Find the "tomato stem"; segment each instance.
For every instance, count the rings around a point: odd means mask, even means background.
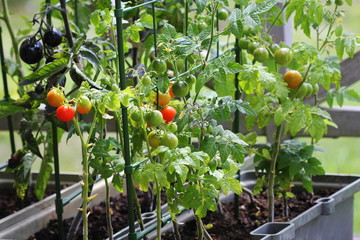
[[[284,124],[280,124],[276,129],[275,140],[272,154],[268,183],[268,206],[269,210],[268,221],[273,223],[274,219],[274,185],[276,173],[276,164],[280,148],[281,135],[282,129],[282,125]]]

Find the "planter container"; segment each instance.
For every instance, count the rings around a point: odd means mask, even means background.
[[[0,219],[0,239],[26,239],[38,231],[46,227],[50,220],[56,219],[55,200],[55,194],[50,196],[7,217]],[[77,209],[82,204],[82,200],[79,194],[75,197],[76,194],[80,192],[81,186],[79,182],[81,179],[78,174],[61,174],[61,184],[72,185],[61,191],[62,199],[71,198],[75,198],[65,206],[64,205],[63,219],[69,218],[74,216],[78,210]],[[95,205],[100,203],[105,195],[105,186],[104,181],[100,181],[94,185],[93,194],[98,193],[98,196],[93,199],[90,203],[89,206]],[[12,174],[0,173],[0,180],[1,178],[0,188],[7,187],[11,188],[13,183],[11,175]],[[49,182],[49,186],[55,185],[52,177]],[[116,190],[111,188],[111,195],[116,195]],[[36,173],[31,175],[31,179],[36,179]]]
[[[326,175],[313,177],[313,186],[314,190],[324,188],[338,190],[329,197],[318,199],[316,204],[295,218],[288,222],[274,222],[265,224],[251,232],[252,239],[257,240],[294,240],[334,239],[349,240],[353,240],[354,194],[360,191],[360,176],[356,175],[335,175],[330,174]],[[254,171],[249,170],[241,172],[241,181],[244,187],[252,189],[256,182],[256,176]],[[177,216],[178,222],[185,222],[194,219],[194,215],[192,211],[186,211]],[[220,199],[222,203],[227,203],[233,201],[233,194],[230,193],[226,196],[222,196]],[[169,221],[162,229],[163,232],[173,231],[172,225]],[[155,239],[157,232],[153,232],[148,235],[149,239]],[[301,183],[294,182],[295,188],[301,188]],[[115,238],[117,239],[128,239],[126,238]]]
[[[313,186],[314,190],[322,188],[333,189],[338,190],[328,197],[317,200],[317,204],[290,221],[285,223],[267,223],[251,232],[253,239],[262,239],[290,240],[294,239],[298,240],[315,239],[336,239],[349,240],[353,239],[354,196],[360,189],[360,176],[350,175],[330,175],[326,175],[313,177]],[[255,172],[245,172],[241,177],[249,188],[255,185]],[[299,187],[302,184],[294,182],[295,186]]]

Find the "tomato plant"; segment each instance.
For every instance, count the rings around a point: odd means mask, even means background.
[[[301,131],[311,137],[313,143],[318,142],[327,131],[328,126],[336,126],[327,112],[319,107],[323,98],[317,96],[319,87],[331,92],[328,102],[345,95],[340,88],[341,76],[339,62],[345,53],[353,56],[359,36],[343,33],[339,18],[343,14],[339,7],[343,1],[332,1],[333,6],[326,6],[318,1],[300,0],[286,1],[281,9],[275,4],[279,1],[241,1],[241,7],[229,10],[234,6],[227,1],[179,1],[157,2],[154,13],[148,5],[137,8],[137,1],[121,2],[121,8],[132,7],[130,11],[115,10],[109,1],[85,1],[83,5],[68,4],[61,0],[60,7],[48,5],[39,13],[35,14],[32,22],[19,38],[12,36],[14,60],[8,63],[12,70],[8,75],[19,80],[19,98],[14,104],[31,109],[34,115],[24,111],[27,118],[21,124],[21,136],[24,141],[23,149],[11,156],[10,166],[20,171],[24,159],[36,156],[42,159],[40,181],[44,182],[51,172],[52,156],[50,129],[60,127],[68,132],[68,137],[78,138],[82,146],[83,184],[83,234],[87,238],[87,202],[92,198],[89,194],[92,172],[104,178],[108,197],[109,179],[119,191],[123,191],[124,169],[129,170],[134,162],[139,165],[126,173],[129,195],[137,188],[155,195],[158,236],[162,225],[160,199],[162,192],[166,192],[170,214],[174,218],[180,211],[180,206],[194,211],[197,224],[197,239],[203,239],[207,232],[201,220],[209,211],[216,211],[220,193],[241,192],[241,185],[234,177],[248,153],[254,153],[257,170],[265,175],[258,181],[269,187],[269,221],[273,221],[274,186],[281,186],[274,192],[283,194],[285,200],[290,194],[292,180],[302,181],[306,189],[311,191],[311,175],[323,173],[320,163],[312,156],[315,146],[284,140],[289,134],[294,137]],[[293,17],[295,27],[310,36],[314,31],[318,37],[314,46],[305,42],[275,43],[270,33],[273,27]],[[257,133],[254,129],[262,129],[273,123],[276,128],[272,147],[257,147]],[[39,126],[45,115],[37,109],[46,99],[49,106],[57,107],[56,115],[60,122],[52,118],[54,109],[47,106],[44,126]],[[114,139],[107,133],[108,119],[113,119],[119,130]],[[51,12],[64,23],[55,28],[46,20]],[[92,111],[82,122],[75,116],[75,108],[67,104],[76,105],[78,113],[84,114]],[[225,129],[220,123],[234,119],[234,130]],[[239,134],[238,122],[243,122],[249,134]],[[26,71],[22,71],[19,59],[28,64],[35,64]],[[106,198],[108,227],[111,222],[109,202]],[[186,3],[191,13],[188,20],[184,21]],[[279,65],[292,69],[282,76]],[[115,28],[123,27],[122,36],[116,36]],[[328,56],[329,49],[336,49],[336,56]],[[27,175],[18,189],[24,191]],[[39,150],[39,142],[45,144],[44,152]],[[311,97],[312,106],[302,99]],[[19,49],[17,39],[25,39]],[[217,20],[225,21],[217,27]],[[2,16],[1,21],[7,21],[8,17]],[[284,11],[286,19],[279,18]],[[111,226],[107,234],[112,237]],[[291,161],[284,160],[291,154]],[[226,38],[230,40],[224,44],[222,40]],[[69,7],[72,14],[66,14]],[[60,123],[72,120],[69,124]],[[178,224],[174,221],[174,230]]]

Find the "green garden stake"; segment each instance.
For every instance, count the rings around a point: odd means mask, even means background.
[[[121,106],[123,130],[124,152],[125,165],[126,183],[128,193],[127,196],[128,205],[129,225],[129,231],[128,240],[135,240],[136,236],[134,222],[135,219],[134,214],[133,184],[132,175],[133,169],[131,165],[129,138],[128,121],[128,115],[127,108],[123,105]],[[126,88],[125,65],[125,61],[123,39],[123,28],[122,24],[123,16],[123,11],[120,0],[115,0],[115,13],[116,21],[117,37],[119,66],[120,80],[120,89],[123,90]]]
[[[236,110],[234,114],[233,128],[233,132],[235,133],[239,133],[240,131],[240,111]],[[238,63],[242,64],[242,51],[239,47],[238,43],[238,39],[236,39],[235,42],[235,59]],[[238,219],[239,215],[239,209],[240,203],[238,194],[234,194],[234,215],[235,219]],[[238,73],[236,73],[235,76],[235,100],[239,100],[241,97],[241,93],[239,88],[239,84]],[[238,172],[239,177],[239,181],[241,180],[240,177],[240,170],[241,172],[240,168]],[[235,8],[240,8],[240,6],[236,4]]]
[[[184,22],[185,20],[184,28],[184,32],[185,36],[188,36],[188,23],[189,7],[188,2],[185,0],[184,0],[185,2],[185,17]],[[188,69],[188,61],[186,57],[185,59],[185,71],[189,70]]]
[[[157,56],[157,50],[156,52],[157,45],[157,41],[156,26],[155,7],[155,3],[152,3],[152,9],[153,23],[153,27],[154,41],[154,45],[155,59]]]
[[[8,87],[7,79],[5,62],[3,45],[2,38],[2,28],[0,25],[0,56],[2,75],[4,87],[4,100],[7,101],[10,97]],[[9,116],[7,116],[8,127],[10,140],[11,149],[11,153],[13,154],[17,151],[16,150],[14,135],[13,122],[12,117],[10,114]]]
[[[64,239],[63,224],[62,218],[63,210],[63,202],[61,197],[60,176],[59,162],[58,147],[58,143],[57,128],[56,124],[52,121],[51,120],[52,130],[53,149],[54,161],[55,179],[55,183],[56,197],[55,202],[57,218],[58,230],[58,239]]]

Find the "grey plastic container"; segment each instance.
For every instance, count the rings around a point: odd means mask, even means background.
[[[285,224],[289,224],[294,226],[275,231],[279,229],[279,223],[268,223],[258,228],[251,232],[253,239],[265,239],[308,240],[324,240],[330,239],[353,240],[354,197],[354,196],[360,189],[360,176],[354,175],[335,175],[329,174],[327,175],[313,177],[313,186],[315,190],[321,188],[334,189],[338,191],[326,198],[319,199],[315,205],[295,218]],[[256,177],[254,171],[248,171],[241,174],[241,178],[245,186],[252,188],[255,184]],[[295,183],[295,187],[301,186],[301,183]]]

